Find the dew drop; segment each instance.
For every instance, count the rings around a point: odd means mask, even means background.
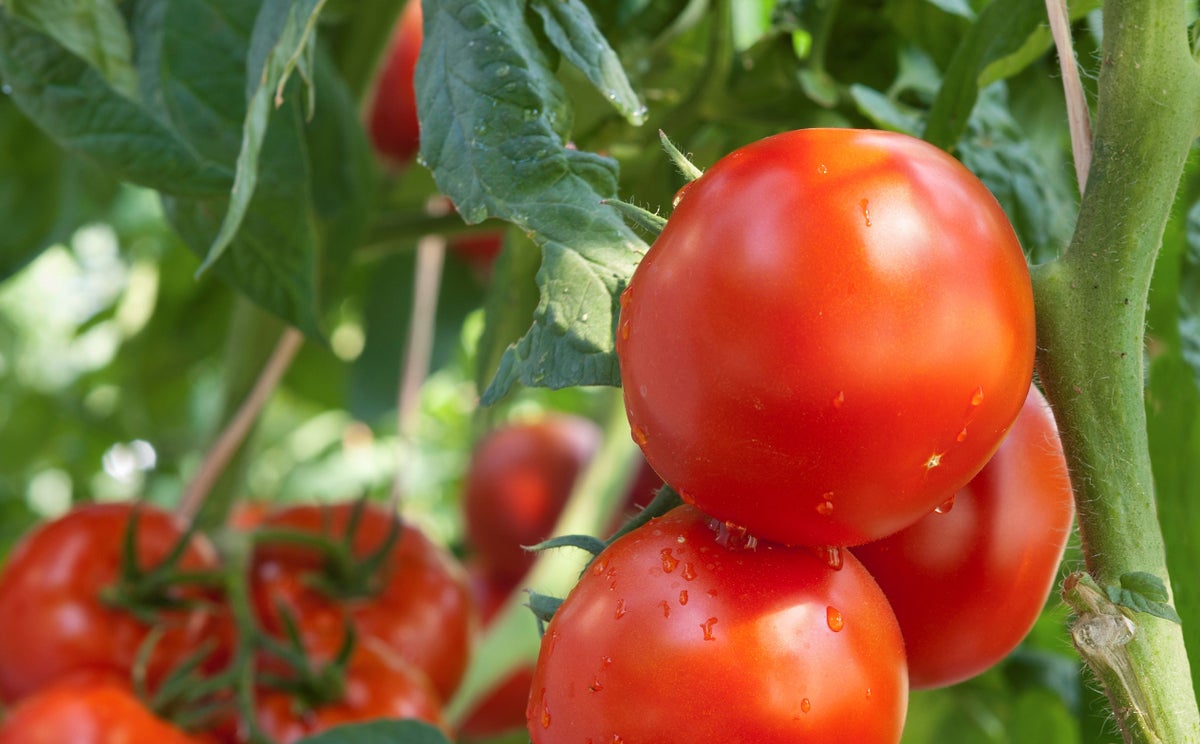
[[[800,705],[801,710],[803,713],[807,713],[811,711],[811,701],[807,698],[803,698]]]
[[[835,409],[840,409],[844,404],[845,400],[845,396],[844,391],[839,391],[837,395],[833,399],[832,403]]]
[[[865,693],[866,698],[871,698],[872,694],[871,688],[867,687]]]
[[[865,227],[869,227],[872,225],[869,207],[869,201],[865,198],[860,201],[860,205],[864,220]]]
[[[686,589],[679,592],[679,604],[682,606],[687,604],[689,599],[688,595],[688,591]]]
[[[670,612],[670,606],[667,600],[663,599],[659,604],[663,610],[663,614],[664,618],[669,618]]]
[[[623,340],[627,340],[630,336],[630,328],[631,324],[629,320],[627,319],[621,322],[619,331],[620,335]]]
[[[719,620],[715,617],[709,617],[705,622],[699,625],[703,631],[703,640],[710,641],[715,640],[713,633],[713,627]]]
[[[951,511],[955,503],[956,495],[951,495],[947,500],[934,509],[935,513],[940,514],[945,514]]]
[[[836,608],[832,606],[827,606],[826,611],[826,618],[828,627],[834,632],[840,632],[844,627],[844,619],[840,611]]]
[[[826,165],[822,163],[817,166],[817,173],[824,175],[828,173],[828,169]]]
[[[679,559],[673,556],[671,548],[665,548],[660,551],[660,556],[662,563],[662,568],[665,573],[671,573],[679,564]]]
[[[965,441],[967,437],[967,428],[964,427],[959,433],[956,437],[956,441],[961,442]]]
[[[715,588],[711,588],[706,591],[706,594],[710,597],[715,598],[719,595]]]
[[[834,546],[823,546],[813,548],[818,558],[821,560],[833,570],[840,570],[843,565],[843,556],[841,548]]]
[[[606,560],[597,560],[592,567],[592,571],[593,575],[598,576],[603,574],[608,565]]]
[[[623,617],[627,613],[625,606],[625,601],[623,598],[617,600],[615,613],[614,618],[619,619]]]
[[[971,406],[978,406],[982,404],[984,396],[984,392],[982,387],[978,387],[972,397],[971,402]]]
[[[603,656],[601,659],[601,668],[602,670],[610,666],[613,662],[613,658],[610,656]]]
[[[688,581],[691,581],[697,578],[697,574],[692,563],[690,562],[685,562],[684,567],[681,574],[684,579]]]
[[[604,689],[603,685],[597,677],[593,680],[592,684],[588,686],[589,692],[598,692]]]
[[[544,687],[541,691],[541,711],[540,720],[541,726],[545,729],[549,728],[551,721],[551,715],[546,700],[546,690]]]
[[[931,470],[939,466],[944,453],[933,453],[928,459],[925,464],[926,470]]]
[[[494,74],[498,77],[505,77],[509,75],[511,71],[510,66],[506,64],[502,64],[495,67]]]
[[[820,503],[816,506],[816,511],[819,515],[828,516],[832,514],[834,509],[834,504],[830,501],[827,500]]]
[[[645,446],[648,440],[647,434],[644,428],[638,425],[633,425],[631,429],[632,437],[636,444],[640,446]]]

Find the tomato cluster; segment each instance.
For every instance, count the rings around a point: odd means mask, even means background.
[[[950,685],[994,665],[1023,639],[1047,600],[1073,519],[1072,493],[1053,418],[1031,379],[1034,348],[1033,302],[1027,264],[1012,228],[989,191],[953,157],[917,139],[886,132],[803,130],[770,137],[733,152],[679,192],[674,211],[622,294],[616,342],[631,433],[652,466],[686,503],[609,543],[555,613],[544,636],[526,714],[533,744],[587,741],[792,742],[896,742],[902,733],[909,688]]]
[[[242,536],[253,548],[243,567],[223,565],[207,537],[183,532],[171,514],[149,505],[131,502],[83,505],[32,530],[15,546],[0,576],[0,696],[12,707],[0,728],[0,740],[82,744],[92,741],[202,741],[235,744],[252,740],[287,744],[340,723],[381,718],[416,718],[447,729],[441,709],[462,678],[479,622],[464,568],[452,555],[383,506],[361,501],[281,507],[253,519],[240,515]],[[234,704],[239,696],[253,700],[252,710]],[[187,724],[187,733],[167,722],[167,716]],[[239,606],[233,586],[248,590]]]

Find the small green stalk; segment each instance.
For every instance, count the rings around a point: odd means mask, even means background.
[[[1200,68],[1190,52],[1184,3],[1177,0],[1111,0],[1104,5],[1104,43],[1092,164],[1072,244],[1063,257],[1034,269],[1039,341],[1038,371],[1057,416],[1073,480],[1087,571],[1098,587],[1115,586],[1124,575],[1145,571],[1168,582],[1164,543],[1157,519],[1146,429],[1143,347],[1148,289],[1153,268],[1190,145],[1200,131]],[[1068,591],[1067,596],[1080,616],[1075,634],[1082,655],[1102,682],[1127,742],[1200,743],[1200,719],[1180,627],[1145,613],[1098,612],[1086,592]],[[1104,616],[1112,618],[1110,630],[1129,632],[1103,633]]]

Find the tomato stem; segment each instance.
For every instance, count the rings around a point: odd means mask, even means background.
[[[1099,585],[1115,585],[1125,574],[1150,573],[1169,583],[1164,542],[1157,518],[1144,399],[1144,338],[1150,278],[1189,148],[1200,129],[1200,68],[1190,53],[1184,4],[1173,0],[1109,0],[1104,7],[1104,34],[1093,158],[1074,236],[1065,255],[1033,270],[1038,315],[1038,373],[1056,413],[1076,495],[1078,517],[1087,571]],[[1106,650],[1114,657],[1092,669],[1100,677],[1127,742],[1200,742],[1200,719],[1181,630],[1177,624],[1138,612],[1130,641]],[[1089,607],[1076,605],[1082,622],[1087,622]],[[1085,660],[1092,650],[1080,648]]]

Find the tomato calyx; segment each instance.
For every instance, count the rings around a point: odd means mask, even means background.
[[[196,527],[190,527],[181,534],[165,557],[154,566],[142,567],[138,560],[137,539],[141,509],[134,508],[130,513],[123,535],[118,576],[114,583],[100,590],[99,599],[103,604],[129,613],[148,626],[159,623],[163,612],[193,609],[208,603],[208,599],[183,591],[184,587],[218,588],[225,580],[220,570],[187,570],[180,567],[186,553],[196,534]]]
[[[264,635],[260,639],[265,653],[279,659],[287,669],[283,673],[265,672],[260,675],[259,682],[264,687],[280,691],[290,696],[301,710],[310,711],[343,700],[346,688],[347,669],[358,642],[356,630],[351,622],[345,622],[341,643],[334,657],[326,662],[314,664],[306,651],[296,618],[286,607],[280,607],[279,612],[287,641]]]
[[[364,554],[355,550],[355,544],[367,502],[359,499],[350,510],[343,534],[332,537],[328,529],[321,535],[309,530],[273,527],[259,527],[252,538],[256,546],[293,546],[313,552],[319,565],[301,575],[306,585],[328,598],[336,600],[344,600],[373,597],[380,593],[385,582],[383,573],[403,534],[403,523],[399,515],[391,515],[383,542]]]

